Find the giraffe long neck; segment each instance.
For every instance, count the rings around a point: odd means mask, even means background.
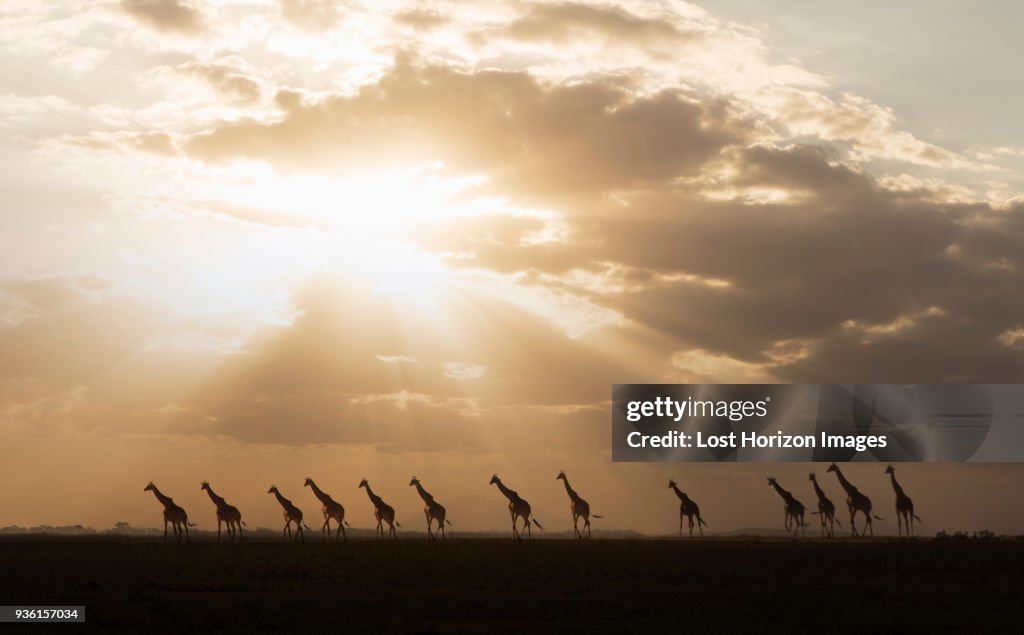
[[[280,505],[286,509],[288,509],[292,507],[291,501],[282,496],[279,491],[275,490],[273,492]]]
[[[174,506],[173,499],[163,494],[154,486],[152,489],[153,493],[160,503],[166,507]]]
[[[827,500],[827,496],[824,492],[820,487],[815,477],[811,479],[815,491],[817,496],[818,496],[819,500]]]
[[[905,495],[903,489],[898,483],[895,477],[895,473],[890,473],[891,483],[894,490],[897,495],[901,497]]]
[[[776,482],[772,481],[771,485],[784,500],[788,501],[792,498],[791,494],[780,486]]]
[[[574,501],[578,499],[578,494],[572,489],[569,482],[567,478],[563,477],[562,479],[564,483],[568,496]]]
[[[330,497],[325,494],[311,479],[310,482],[310,486],[313,491],[314,495],[322,502],[327,503]]]
[[[853,494],[857,493],[857,489],[845,478],[841,471],[837,468],[835,471],[838,479],[841,485],[847,493],[852,496]]]
[[[422,499],[427,503],[433,502],[433,498],[421,485],[417,480],[414,485]]]
[[[380,506],[382,499],[378,496],[373,493],[368,483],[365,487],[368,496],[375,507]]]
[[[211,487],[207,487],[206,490],[209,496],[214,503],[218,507],[223,507],[226,505],[226,501],[221,497],[215,494]]]
[[[510,501],[514,501],[518,499],[517,495],[509,489],[500,481],[496,481],[496,484],[499,489]]]
[[[687,498],[686,494],[679,489],[678,486],[673,483],[672,488],[677,496],[680,500],[685,502]]]

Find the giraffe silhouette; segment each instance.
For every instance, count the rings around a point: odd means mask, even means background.
[[[380,496],[374,494],[367,480],[363,478],[358,487],[365,489],[374,507],[374,514],[377,521],[377,531],[379,539],[385,537],[382,523],[385,522],[389,525],[388,534],[395,540],[397,540],[396,526],[401,528],[401,525],[395,521],[395,512],[393,508],[384,502]]]
[[[847,503],[850,515],[850,519],[853,537],[858,535],[855,520],[855,516],[858,511],[862,513],[865,517],[865,526],[860,535],[863,535],[865,531],[870,531],[873,538],[873,527],[872,518],[882,520],[882,518],[872,514],[872,505],[870,499],[859,491],[854,485],[847,480],[836,463],[832,463],[827,470],[829,472],[834,472],[847,495]]]
[[[681,502],[680,507],[680,512],[679,535],[681,538],[684,516],[688,522],[690,540],[693,540],[693,531],[695,524],[695,517],[697,527],[701,537],[703,537],[703,526],[707,525],[702,519],[698,505],[691,499],[688,496],[685,492],[681,491],[674,480],[669,480],[668,484],[668,488],[673,490]]]
[[[805,506],[799,501],[788,491],[782,488],[778,483],[776,479],[772,477],[767,478],[768,483],[783,499],[785,503],[784,509],[785,513],[785,527],[787,531],[792,531],[794,537],[797,536],[798,531],[802,531],[803,535],[806,535],[804,518],[805,512]]]
[[[221,523],[225,524],[228,532],[230,542],[234,542],[237,533],[240,543],[243,539],[242,528],[244,524],[241,519],[241,514],[237,507],[228,504],[225,499],[216,494],[207,481],[202,481],[201,485],[201,489],[206,491],[216,507],[216,516],[218,524],[217,542],[221,543]]]
[[[306,477],[304,486],[311,488],[314,494],[322,504],[322,509],[324,517],[324,523],[322,527],[322,542],[331,540],[331,532],[329,524],[332,518],[336,521],[337,528],[335,534],[334,541],[337,542],[340,535],[343,540],[347,541],[347,536],[345,532],[344,526],[348,524],[345,520],[345,510],[343,506],[326,493],[321,490],[310,477]]]
[[[432,524],[435,519],[442,537],[446,539],[445,528],[445,524],[451,525],[451,522],[446,519],[446,510],[441,504],[437,503],[432,495],[424,489],[417,477],[413,476],[408,486],[414,486],[418,493],[423,500],[425,505],[424,512],[427,522],[428,536],[428,541],[436,541],[436,532],[432,531]]]
[[[574,524],[574,534],[576,539],[583,539],[583,533],[578,526],[579,519],[583,517],[584,525],[587,534],[587,538],[591,538],[591,528],[590,517],[600,519],[604,517],[595,514],[591,515],[589,505],[571,486],[564,471],[560,471],[555,480],[562,480],[570,500],[570,509]]]
[[[290,538],[292,542],[299,538],[304,544],[303,519],[303,515],[302,511],[280,493],[276,485],[272,485],[268,490],[267,494],[273,494],[283,509],[283,515],[285,520],[285,524],[283,532],[283,537],[286,541]],[[294,535],[291,529],[291,525],[294,521],[296,528]]]
[[[895,475],[895,468],[890,464],[884,472],[890,476],[892,486],[896,496],[895,504],[898,523],[898,532],[901,537],[905,525],[908,537],[913,536],[913,521],[923,522],[914,512],[914,508],[912,500],[905,493],[897,481]]]
[[[163,516],[164,522],[164,543],[167,543],[167,534],[168,524],[171,524],[174,532],[176,542],[180,545],[182,533],[185,534],[186,542],[190,544],[189,527],[194,527],[197,525],[188,522],[187,514],[183,508],[174,503],[172,498],[161,493],[151,480],[144,489],[144,491],[152,491],[154,495],[164,508]]]
[[[509,509],[512,521],[513,540],[522,541],[521,530],[517,529],[517,519],[522,518],[524,522],[523,530],[524,528],[529,536],[532,540],[531,520],[538,528],[543,530],[542,526],[536,519],[531,517],[531,508],[528,502],[521,498],[516,491],[510,489],[503,484],[496,473],[490,480],[490,484],[496,485],[501,492],[509,501],[508,509]]]
[[[816,480],[816,476],[812,471],[809,475],[809,479],[812,483],[818,499],[818,511],[811,513],[819,516],[823,537],[834,537],[834,525],[841,524],[835,517],[835,507],[833,503],[827,496]]]

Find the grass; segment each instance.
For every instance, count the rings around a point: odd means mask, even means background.
[[[166,629],[275,631],[322,628],[352,632],[573,632],[586,631],[645,632],[656,629],[833,631],[1005,631],[1024,617],[1024,545],[1019,541],[794,541],[774,539],[652,540],[537,541],[519,544],[497,539],[452,539],[438,545],[409,539],[394,544],[358,539],[343,545],[287,545],[266,540],[231,546],[205,542],[179,547],[148,538],[72,538],[35,536],[0,539],[0,604],[86,604],[87,626],[137,631],[147,624]]]

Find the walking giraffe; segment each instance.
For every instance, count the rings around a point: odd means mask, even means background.
[[[560,471],[555,480],[562,480],[570,500],[570,509],[574,524],[574,534],[576,539],[583,539],[583,533],[578,527],[578,520],[582,517],[584,521],[584,528],[587,533],[587,538],[591,538],[590,508],[589,504],[572,489],[564,471]],[[593,517],[599,519],[604,517],[594,514]]]
[[[302,511],[280,493],[276,485],[272,485],[268,490],[268,494],[273,494],[283,509],[283,515],[285,520],[285,524],[282,537],[286,540],[290,537],[293,543],[299,537],[304,544],[303,521],[303,515]],[[293,535],[291,529],[291,523],[295,522],[296,530]]]
[[[517,528],[516,523],[518,518],[522,518],[524,522],[524,528],[532,540],[531,520],[538,528],[543,530],[542,526],[536,519],[531,517],[531,508],[528,502],[521,498],[517,492],[508,488],[504,485],[495,473],[489,483],[496,485],[503,495],[509,500],[509,504],[508,508],[511,514],[512,524],[513,540],[522,540],[521,532]]]
[[[799,501],[789,492],[781,487],[773,477],[767,477],[768,484],[782,497],[785,502],[785,527],[787,531],[791,530],[792,523],[792,532],[795,538],[799,530],[805,535],[805,525],[804,520],[805,510],[805,506]]]
[[[446,511],[444,507],[435,501],[433,496],[423,488],[418,478],[413,476],[409,484],[410,486],[414,486],[425,504],[424,511],[427,523],[428,535],[428,541],[432,541],[436,540],[436,536],[432,529],[432,522],[436,520],[442,537],[446,539],[445,528],[445,524],[451,525],[450,521],[446,521]]]
[[[347,536],[344,527],[347,523],[345,520],[345,510],[343,506],[326,493],[321,490],[310,477],[306,477],[304,485],[311,488],[314,494],[322,504],[322,509],[324,517],[324,523],[322,527],[322,541],[326,540],[330,541],[330,530],[329,523],[332,518],[336,521],[337,527],[335,534],[334,541],[337,542],[340,535],[343,540],[347,541]]]
[[[834,526],[841,523],[835,518],[835,506],[819,485],[816,479],[816,475],[813,472],[809,474],[809,479],[812,483],[818,499],[818,512],[811,512],[819,516],[823,537],[834,537]]]
[[[377,523],[378,538],[384,538],[384,532],[382,523],[387,522],[389,526],[388,534],[397,540],[396,526],[401,528],[401,525],[395,521],[395,513],[394,509],[383,501],[381,497],[373,493],[367,480],[363,478],[358,487],[365,488],[368,495],[374,507],[374,512]]]
[[[144,489],[144,491],[152,491],[155,496],[164,508],[163,516],[164,520],[164,542],[167,543],[167,534],[168,522],[172,525],[177,544],[180,544],[181,536],[183,531],[187,541],[190,545],[190,539],[188,528],[196,525],[188,522],[187,514],[183,508],[175,504],[172,498],[161,493],[151,480]]]
[[[858,535],[855,520],[855,515],[859,511],[865,516],[866,520],[864,528],[860,535],[869,529],[873,538],[873,527],[872,518],[880,520],[884,520],[882,518],[872,514],[872,505],[870,499],[859,491],[856,487],[846,479],[839,468],[836,463],[832,463],[827,470],[829,472],[834,472],[847,495],[847,503],[850,515],[850,519],[853,537]]]
[[[693,540],[693,530],[695,525],[694,518],[696,518],[696,525],[702,538],[703,536],[703,526],[708,525],[702,520],[698,505],[684,492],[680,490],[674,480],[669,480],[668,484],[668,488],[673,490],[681,502],[680,512],[679,535],[681,538],[684,516],[688,522],[690,539]]]
[[[201,486],[201,490],[205,490],[216,506],[216,514],[218,525],[217,543],[221,543],[221,524],[225,523],[229,536],[229,540],[233,543],[235,539],[236,527],[240,543],[243,539],[241,514],[237,507],[230,505],[221,497],[214,492],[207,481],[202,481]]]
[[[914,513],[914,508],[912,500],[905,493],[897,481],[895,475],[895,468],[890,464],[884,473],[890,475],[891,481],[896,497],[896,509],[899,535],[902,536],[903,527],[906,526],[908,538],[913,535],[913,523],[914,519],[921,523],[921,519]]]

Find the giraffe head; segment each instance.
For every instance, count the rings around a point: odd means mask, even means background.
[[[560,470],[559,474],[556,476],[556,480],[566,480],[567,478],[564,472],[564,470]]]
[[[767,477],[767,481],[770,487],[771,486],[775,486],[777,482],[775,478],[773,477]]]
[[[367,479],[363,478],[359,484],[358,488],[364,488],[364,487],[368,488],[369,486]]]
[[[269,494],[274,493],[278,493],[278,489],[276,485],[271,485],[267,492]]]
[[[420,483],[419,479],[415,476],[413,476],[410,481],[409,486],[412,486],[417,485]]]
[[[146,486],[143,491],[154,491],[156,487],[153,482],[154,481],[150,481]]]
[[[210,490],[210,487],[209,482],[205,480],[201,482],[201,490]]]
[[[890,474],[894,475],[895,471],[895,468],[891,464],[885,469],[885,474]]]
[[[838,472],[839,470],[838,465],[837,467],[836,463],[832,463],[827,469],[827,472]]]
[[[307,487],[312,486],[310,485],[314,482],[311,478],[307,476],[305,479],[304,486]]]
[[[812,471],[810,474],[809,472],[809,480],[814,481],[815,481],[815,475]]]
[[[493,474],[491,479],[489,483],[490,484],[495,484],[500,483],[500,480],[497,474]]]

